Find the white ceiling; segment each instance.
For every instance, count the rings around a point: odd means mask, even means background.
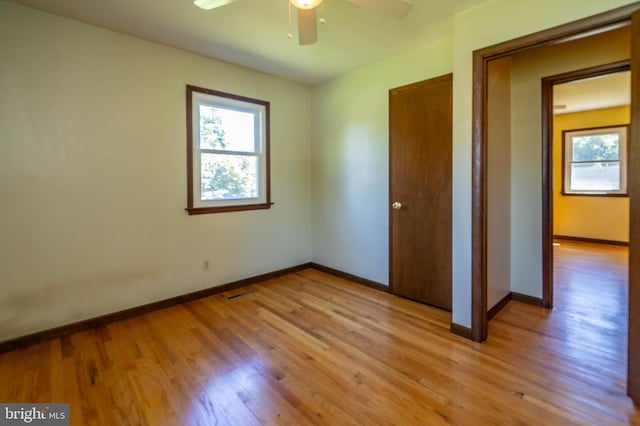
[[[449,35],[453,14],[481,3],[487,0],[412,0],[414,8],[402,22],[391,19],[343,0],[324,0],[324,11],[319,14],[328,21],[319,27],[317,44],[300,47],[297,42],[295,16],[292,30],[294,38],[288,39],[288,0],[238,0],[226,6],[208,11],[197,8],[190,0],[10,0],[17,3],[69,18],[184,49],[297,81],[312,84],[321,82],[341,74],[410,50]]]
[[[618,106],[630,104],[631,88],[630,72],[624,72],[575,81],[554,86],[553,100],[554,106],[565,105],[567,108],[554,108],[554,113],[559,114]]]

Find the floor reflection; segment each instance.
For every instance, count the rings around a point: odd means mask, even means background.
[[[597,358],[597,368],[605,370],[614,375],[619,386],[624,382],[626,374],[626,347],[628,304],[628,247],[577,242],[561,241],[559,246],[554,247],[554,308],[552,316],[557,323],[557,331],[562,334],[566,343],[563,352],[576,361],[576,368],[594,368],[594,357]]]

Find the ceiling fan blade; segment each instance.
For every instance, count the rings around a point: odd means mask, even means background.
[[[406,0],[348,0],[357,5],[380,13],[386,16],[399,20],[403,19],[411,10],[413,8],[413,4]]]
[[[236,0],[194,0],[194,4],[200,8],[205,10],[209,10],[223,6],[224,6]]]
[[[301,9],[297,8],[298,31],[299,45],[306,45],[315,43],[317,40],[317,17],[316,8],[312,9]]]

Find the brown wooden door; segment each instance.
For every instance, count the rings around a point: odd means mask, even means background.
[[[390,287],[391,293],[451,310],[451,251],[452,229],[451,207],[452,149],[452,74],[390,90]]]

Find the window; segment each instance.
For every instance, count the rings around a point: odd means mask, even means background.
[[[269,102],[262,101],[201,88],[187,85],[188,205],[187,210],[190,215],[244,210],[265,209],[270,208],[269,167]]]
[[[627,125],[598,128],[564,131],[563,135],[564,143],[563,194],[574,195],[627,195],[626,177],[627,173]]]

